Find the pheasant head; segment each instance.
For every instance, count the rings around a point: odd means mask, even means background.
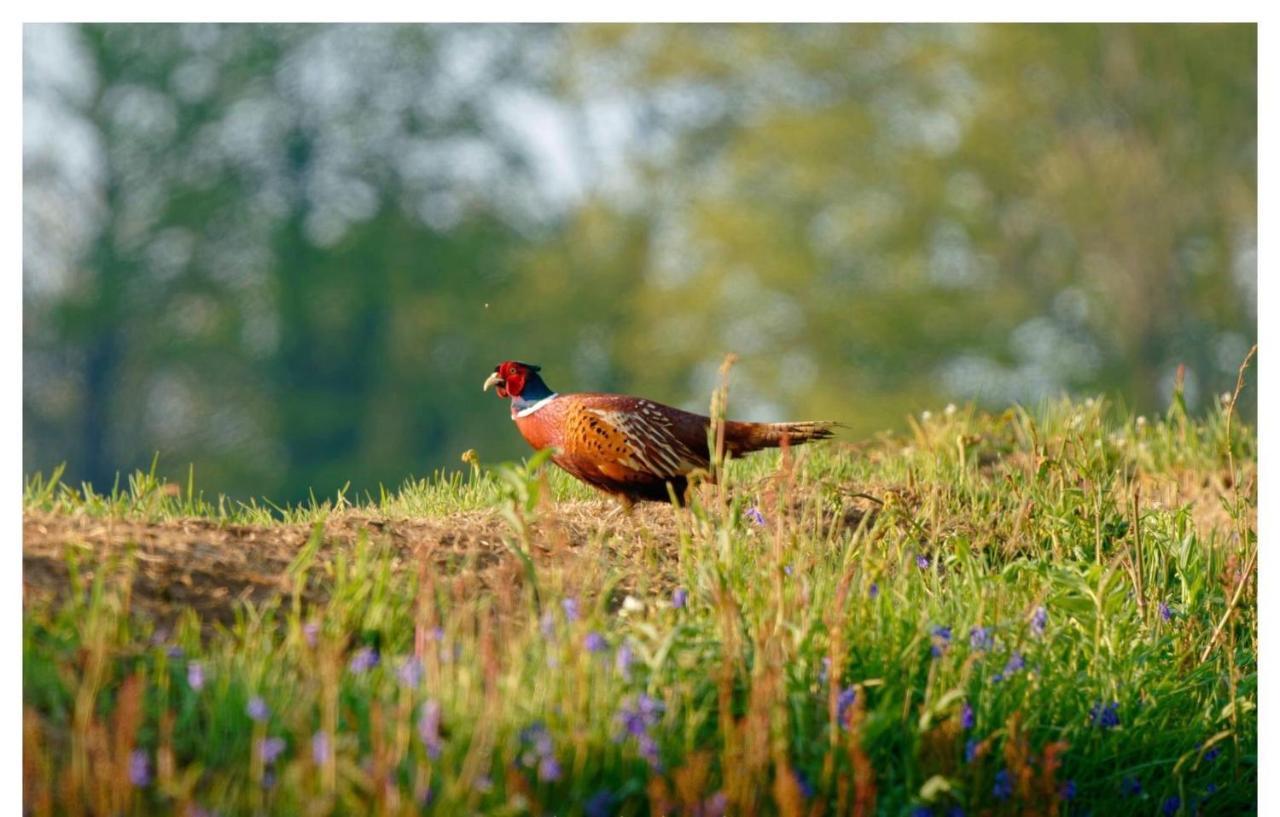
[[[541,369],[537,365],[514,361],[507,361],[498,365],[485,381],[483,387],[486,391],[492,386],[496,386],[496,394],[503,399],[512,399],[513,413],[554,395],[553,391],[547,386],[538,373]]]

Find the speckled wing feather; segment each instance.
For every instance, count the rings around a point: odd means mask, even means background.
[[[667,481],[679,481],[693,470],[707,467],[706,418],[641,399],[617,395],[579,394],[565,396],[573,402],[564,408],[561,451],[555,460],[563,467],[581,478],[606,489],[626,492],[645,485],[660,486]]]

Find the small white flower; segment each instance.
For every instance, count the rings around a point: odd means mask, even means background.
[[[949,417],[954,415],[958,409],[954,403],[948,403],[944,410],[945,415]]]
[[[1090,397],[1085,400],[1085,404],[1086,408],[1093,408],[1095,404],[1094,398]]]
[[[929,410],[926,410],[921,413],[921,417],[922,421],[927,422],[931,419],[932,415]]]
[[[1139,415],[1136,420],[1136,424],[1139,428],[1143,427],[1147,424],[1147,420],[1145,416]]]
[[[1232,398],[1232,393],[1224,392],[1220,395],[1220,399],[1223,404],[1226,405],[1230,403]]]
[[[621,609],[623,614],[636,613],[644,611],[644,605],[641,601],[630,595],[628,595],[624,598]]]

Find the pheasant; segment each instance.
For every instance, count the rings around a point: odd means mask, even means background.
[[[638,500],[669,501],[673,494],[679,502],[684,497],[691,471],[709,468],[708,431],[711,419],[645,399],[622,395],[599,393],[558,394],[550,389],[539,374],[540,366],[509,360],[498,365],[484,382],[484,391],[495,385],[498,397],[511,400],[511,416],[523,438],[536,450],[553,448],[552,461],[573,476],[620,500],[625,507]],[[823,421],[768,423],[726,421],[724,425],[725,452],[731,457],[782,445],[785,439],[792,445],[829,438],[836,423]]]

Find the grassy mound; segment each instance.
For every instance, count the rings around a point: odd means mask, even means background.
[[[1257,809],[1256,441],[1227,408],[1196,421],[1179,410],[1148,422],[1092,401],[993,415],[951,409],[914,420],[909,434],[732,462],[718,486],[705,485],[689,510],[648,505],[625,517],[558,474],[508,465],[407,484],[398,492],[352,504],[343,497],[290,510],[209,500],[141,474],[107,497],[32,477],[25,496],[24,686],[26,803],[31,814],[757,814],[1235,814]]]

